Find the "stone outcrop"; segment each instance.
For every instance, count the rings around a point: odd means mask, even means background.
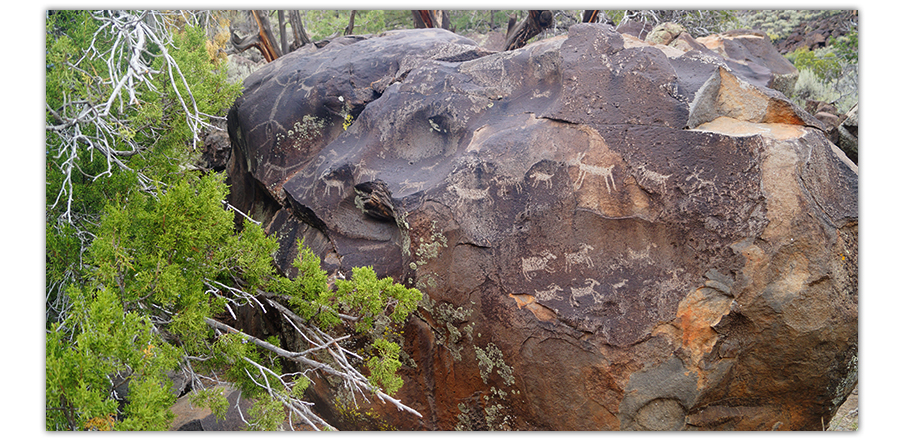
[[[234,152],[229,163],[233,205],[254,213],[283,244],[277,258],[288,274],[299,236],[319,254],[327,270],[348,274],[354,266],[365,266],[421,289],[427,296],[403,330],[404,384],[397,396],[424,416],[419,419],[377,402],[371,405],[381,425],[404,429],[625,430],[817,430],[828,421],[856,384],[858,222],[856,166],[823,135],[823,124],[770,87],[775,71],[717,53],[682,33],[666,46],[647,43],[602,24],[578,24],[565,36],[539,41],[516,51],[491,53],[452,33],[435,29],[396,32],[281,58],[246,78],[244,93],[228,116]],[[322,416],[340,418],[327,383],[319,382],[314,396]],[[343,429],[373,428],[356,419],[333,422]]]
[[[800,49],[814,50],[826,47],[830,39],[838,39],[848,34],[856,28],[855,24],[858,22],[858,10],[843,10],[839,12],[829,11],[825,14],[820,14],[827,11],[808,11],[812,12],[820,12],[819,17],[812,20],[805,20],[789,32],[786,37],[780,39],[774,44],[776,48],[782,55]],[[853,23],[852,27],[847,25]]]
[[[824,133],[829,140],[840,148],[848,157],[853,163],[858,163],[858,104],[855,104],[846,114],[842,114],[832,105],[824,102],[812,100],[807,100],[805,108],[806,110],[825,125]]]
[[[727,58],[745,66],[759,75],[769,76],[772,78],[764,85],[790,96],[799,75],[799,71],[775,49],[768,35],[761,31],[747,30],[734,30],[719,34],[715,34],[696,39],[703,45]]]

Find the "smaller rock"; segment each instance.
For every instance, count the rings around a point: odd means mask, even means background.
[[[231,142],[228,133],[224,130],[208,129],[202,136],[203,144],[201,157],[198,166],[203,169],[219,172],[224,171],[231,154]]]
[[[384,181],[376,179],[375,181],[371,181],[358,184],[354,187],[357,195],[356,200],[356,205],[367,215],[377,220],[384,221],[393,221],[395,217],[392,197],[387,185]]]
[[[841,150],[845,152],[850,160],[858,165],[858,104],[855,104],[845,116],[841,124],[837,126],[838,140],[836,143]]]
[[[208,408],[196,407],[190,403],[191,393],[179,398],[171,409],[176,417],[170,425],[170,430],[177,431],[240,431],[247,427],[240,414],[246,416],[253,401],[242,398],[240,392],[233,387],[229,387],[219,388],[221,393],[229,400],[228,408],[225,418],[221,420],[217,419]],[[240,399],[240,411],[236,405]]]
[[[815,118],[829,126],[837,127],[841,122],[841,118],[833,114],[828,112],[820,111],[814,115]]]
[[[636,21],[628,21],[621,23],[616,27],[616,31],[622,34],[631,35],[639,39],[644,40],[653,29],[653,28],[649,23]]]
[[[646,42],[656,44],[668,45],[680,35],[687,32],[683,25],[667,22],[657,26],[649,33],[645,39]]]

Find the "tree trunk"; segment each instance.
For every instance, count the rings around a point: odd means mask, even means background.
[[[353,32],[355,16],[357,12],[357,10],[351,10],[351,13],[348,26],[346,27],[344,31],[344,35],[351,35]]]
[[[413,17],[416,28],[440,28],[449,30],[450,26],[449,14],[447,11],[439,10],[413,10]]]
[[[523,47],[529,39],[539,34],[544,30],[551,26],[553,21],[553,15],[551,11],[547,10],[529,10],[526,19],[513,27],[509,28],[506,38],[505,50],[514,50]],[[515,22],[511,18],[510,27]]]
[[[290,52],[289,46],[287,41],[286,24],[283,10],[279,10],[277,11],[279,26],[280,36],[281,50],[282,54],[286,54]]]
[[[252,10],[253,14],[259,27],[260,42],[262,47],[264,48],[264,55],[269,62],[273,61],[282,55],[281,51],[274,43],[274,36],[268,16],[267,12],[263,10]]]
[[[291,25],[294,36],[294,41],[292,44],[292,50],[296,50],[298,48],[311,43],[311,41],[304,28],[299,11],[295,10],[289,10],[289,21]]]
[[[615,23],[604,13],[600,10],[586,10],[583,12],[582,21],[584,23],[602,23],[610,25],[615,27]]]
[[[251,14],[257,23],[259,31],[257,34],[242,38],[237,36],[233,29],[231,29],[231,35],[232,43],[238,51],[243,51],[251,47],[256,47],[263,55],[267,62],[271,62],[281,56],[281,52],[277,46],[273,44],[274,38],[268,18],[265,11],[253,10]]]

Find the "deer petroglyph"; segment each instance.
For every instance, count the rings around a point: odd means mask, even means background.
[[[574,185],[576,190],[581,188],[585,178],[588,174],[596,176],[603,177],[609,194],[613,190],[617,190],[613,176],[612,171],[615,165],[607,167],[585,164],[582,161],[586,153],[582,152],[577,157],[571,164],[579,166],[579,176]]]

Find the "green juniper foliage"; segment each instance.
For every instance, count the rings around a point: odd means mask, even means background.
[[[194,147],[198,126],[184,110],[196,109],[195,116],[221,115],[239,94],[240,85],[227,84],[222,66],[206,50],[204,29],[180,14],[71,11],[47,12],[46,264],[47,298],[45,399],[47,430],[167,430],[174,416],[169,409],[176,400],[167,374],[177,369],[191,374],[195,404],[210,407],[219,419],[228,407],[219,387],[205,387],[199,379],[220,375],[241,389],[243,396],[256,401],[248,414],[249,429],[274,430],[286,417],[285,409],[302,407],[301,397],[310,384],[310,369],[319,369],[348,381],[358,381],[347,369],[369,370],[369,379],[360,384],[374,393],[395,392],[403,384],[397,373],[399,346],[372,333],[372,323],[402,323],[423,294],[377,277],[370,268],[355,269],[351,280],[330,285],[317,257],[301,243],[295,264],[301,273],[293,280],[278,274],[273,258],[278,242],[253,221],[245,220],[239,233],[234,230],[236,212],[224,206],[228,189],[221,174],[202,174],[188,166],[197,154]],[[315,327],[316,339],[330,330],[352,329],[373,335],[376,356],[352,366],[338,363],[322,350],[299,355],[283,349],[277,338],[261,340],[221,324],[214,317],[233,315],[233,308],[263,301],[278,302],[297,317],[297,326]],[[147,23],[142,35],[158,34],[165,48],[148,39],[143,51],[127,52],[122,30],[111,24],[137,26]],[[134,55],[151,68],[143,76],[122,81]],[[284,356],[310,367],[305,372],[281,372]]]

